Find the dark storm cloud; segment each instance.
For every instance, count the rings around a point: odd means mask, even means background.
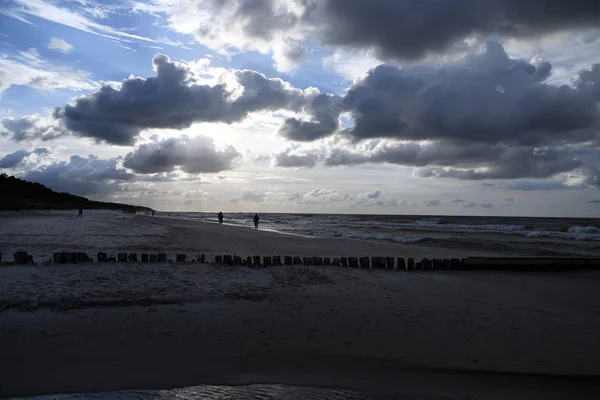
[[[345,47],[353,49],[373,49],[383,59],[418,59],[430,53],[440,53],[462,44],[467,37],[497,35],[504,37],[528,38],[568,28],[596,27],[600,21],[600,4],[594,0],[397,0],[206,0],[197,3],[204,12],[209,8],[214,15],[213,20],[234,30],[245,37],[263,42],[272,42],[289,37],[317,41],[324,45]],[[198,36],[210,39],[219,34],[220,30],[209,23],[202,23],[195,32]]]
[[[38,182],[54,190],[61,192],[67,192],[78,195],[103,195],[120,189],[120,183],[127,181],[133,180],[135,176],[122,169],[120,164],[122,160],[120,157],[106,160],[102,160],[92,156],[85,158],[78,156],[72,156],[68,162],[64,161],[55,163],[35,170],[29,171],[23,178],[29,181]]]
[[[497,179],[542,178],[547,178],[582,167],[582,163],[575,156],[572,152],[561,150],[538,150],[509,148],[498,158],[479,165],[487,168],[485,170],[475,169],[464,169],[432,167],[427,167],[417,170],[417,174],[422,177],[449,177],[472,180]]]
[[[0,120],[0,135],[11,139],[17,142],[36,139],[47,140],[51,140],[69,134],[58,121],[46,119],[37,115],[31,115],[19,118],[14,118],[8,117]]]
[[[503,36],[524,38],[571,27],[596,27],[600,21],[600,3],[595,0],[458,0],[428,1],[406,0],[391,1],[385,0],[326,0],[313,3],[317,5],[310,15],[310,21],[314,25],[319,38],[326,44],[356,48],[374,48],[382,58],[407,59],[418,59],[429,53],[442,52],[472,35],[498,34]]]
[[[344,148],[338,148],[331,150],[325,160],[325,164],[329,166],[355,165],[367,163],[384,163],[413,166],[442,165],[454,165],[458,164],[469,165],[474,165],[499,158],[508,149],[499,145],[470,144],[460,145],[438,142],[426,145],[422,145],[418,143],[391,143],[376,141],[354,149]]]
[[[372,138],[386,138],[402,140],[437,140],[461,143],[477,143],[534,146],[544,146],[559,143],[579,143],[592,140],[598,141],[597,130],[600,126],[600,112],[596,104],[600,99],[600,65],[595,65],[589,70],[581,73],[574,87],[552,85],[545,82],[553,68],[547,61],[536,66],[524,60],[509,58],[501,44],[490,42],[484,54],[471,56],[461,61],[437,67],[423,67],[401,68],[389,65],[381,65],[373,69],[362,79],[355,83],[344,97],[319,95],[305,109],[312,117],[312,121],[301,121],[295,118],[288,119],[279,130],[283,136],[294,141],[313,141],[330,135],[339,130],[338,120],[341,112],[349,112],[355,125],[343,132],[355,142]]]
[[[242,95],[232,101],[225,84],[217,84],[213,86],[197,84],[193,74],[185,65],[172,62],[167,56],[159,54],[153,58],[153,64],[158,76],[145,79],[141,78],[126,79],[118,90],[110,86],[104,86],[95,93],[79,98],[71,105],[55,110],[54,116],[64,123],[66,127],[79,135],[118,145],[132,145],[142,130],[149,128],[166,128],[183,129],[195,122],[216,122],[231,123],[243,120],[250,112],[266,110],[289,109],[300,109],[306,101],[303,92],[290,86],[280,79],[268,79],[263,75],[253,71],[237,71],[234,76],[243,88]]]
[[[322,94],[313,98],[304,110],[311,115],[312,121],[304,121],[297,118],[288,118],[280,128],[279,133],[284,137],[290,140],[299,141],[312,141],[326,137],[331,135],[337,131],[339,127],[339,117],[341,110],[341,98],[337,96]]]
[[[289,29],[296,25],[299,21],[298,17],[293,13],[287,11],[281,7],[278,7],[278,1],[272,0],[210,0],[208,1],[215,13],[224,12],[230,13],[228,17],[231,21],[241,21],[243,28],[243,33],[253,38],[265,40],[272,40],[277,32]],[[199,32],[201,35],[210,34],[210,27],[206,27]],[[310,2],[305,0],[295,0],[300,4],[306,4]]]
[[[287,168],[302,167],[310,168],[314,167],[319,159],[318,155],[314,153],[298,154],[290,154],[283,152],[275,155],[275,165],[279,167]]]
[[[241,155],[231,145],[221,149],[217,149],[212,139],[202,136],[191,138],[185,136],[178,138],[173,138],[141,145],[135,150],[126,155],[123,166],[138,173],[145,174],[166,173],[173,172],[177,167],[190,174],[207,173],[214,173],[231,169],[236,161]]]
[[[596,75],[583,73],[578,87],[558,86],[543,83],[552,69],[548,63],[537,67],[522,60],[510,59],[502,47],[496,43],[490,43],[485,54],[470,57],[458,63],[450,64],[437,68],[418,67],[404,69],[392,66],[382,65],[370,71],[367,76],[352,87],[344,99],[344,109],[350,112],[356,125],[347,132],[355,140],[385,137],[406,140],[449,140],[475,142],[517,144],[534,146],[559,141],[581,141],[593,139],[595,135],[593,129],[599,126],[600,116],[596,103],[599,97],[592,80]]]
[[[9,154],[0,159],[0,169],[7,169],[17,167],[25,159],[31,155],[36,154],[40,155],[49,154],[48,149],[44,148],[38,148],[32,151],[19,150]]]
[[[484,54],[469,57],[462,61],[435,68],[422,67],[404,68],[382,65],[370,71],[365,78],[355,83],[343,99],[342,111],[350,112],[355,125],[341,133],[357,145],[332,148],[324,159],[327,166],[356,165],[367,163],[386,163],[418,167],[417,175],[424,177],[441,177],[473,180],[494,179],[546,178],[572,171],[588,186],[600,186],[600,154],[598,150],[600,122],[600,112],[597,104],[600,99],[600,64],[582,72],[573,87],[551,85],[544,82],[551,72],[551,64],[545,63],[535,66],[523,60],[510,59],[498,43],[490,43]],[[289,166],[312,166],[316,155],[305,154],[302,159],[293,159]],[[417,143],[427,139],[427,144]]]

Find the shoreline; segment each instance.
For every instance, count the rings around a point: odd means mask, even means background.
[[[101,211],[84,213],[84,219],[76,220],[76,214],[60,212],[38,213],[34,215],[4,218],[0,217],[3,226],[0,230],[0,252],[10,256],[21,249],[33,255],[36,262],[48,261],[55,252],[67,251],[86,252],[92,256],[99,252],[116,253],[167,253],[172,259],[176,253],[194,254],[205,254],[207,258],[225,254],[233,254],[243,257],[258,255],[288,255],[304,257],[374,257],[385,256],[421,259],[481,257],[488,256],[524,256],[517,252],[473,250],[384,241],[337,238],[308,238],[261,230],[257,231],[236,225],[222,225],[193,220],[132,215],[126,213]]]

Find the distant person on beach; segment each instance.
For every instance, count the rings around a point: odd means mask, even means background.
[[[222,224],[223,222],[223,213],[221,212],[219,212],[218,215],[219,224]]]
[[[152,212],[152,216],[154,216],[155,212],[153,210]]]
[[[260,218],[257,213],[254,217],[253,220],[255,228],[255,230],[258,230],[258,226]]]
[[[83,209],[81,208],[80,207],[77,217],[78,219],[79,217],[83,218]]]

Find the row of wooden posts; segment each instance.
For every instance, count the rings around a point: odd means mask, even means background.
[[[185,254],[176,254],[175,260],[169,259],[167,253],[118,253],[115,257],[111,257],[105,252],[97,252],[96,262],[143,263],[212,264],[232,266],[244,266],[254,268],[287,265],[304,265],[406,270],[511,270],[546,271],[573,270],[600,270],[600,258],[587,257],[573,258],[513,257],[478,257],[442,259],[424,259],[417,261],[413,258],[393,257],[346,257],[332,258],[328,257],[272,256],[249,256],[245,258],[235,255],[217,255],[211,263],[203,253],[191,259]],[[52,259],[43,264],[91,263],[95,261],[86,252],[58,252],[53,254]],[[36,265],[32,256],[25,251],[16,251],[14,255],[14,265]],[[3,256],[0,252],[0,263]]]
[[[287,265],[337,266],[342,267],[416,270],[443,269],[460,269],[463,263],[463,259],[438,259],[417,261],[413,258],[405,259],[401,257],[348,257],[332,258],[328,257],[272,256],[249,256],[245,258],[235,255],[216,255],[213,263],[232,266],[265,267]],[[159,263],[174,262],[178,264],[193,263],[208,263],[207,257],[202,253],[195,258],[189,259],[186,254],[176,254],[175,260],[169,260],[166,253],[118,253],[115,257],[111,257],[105,252],[97,252],[97,262],[143,263]],[[94,261],[86,252],[58,252],[53,254],[52,262],[57,264],[78,263],[90,263]],[[35,264],[31,255],[24,251],[14,253],[14,263],[18,265]]]

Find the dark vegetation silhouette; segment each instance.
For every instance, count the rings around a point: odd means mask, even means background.
[[[53,209],[57,210],[78,209],[101,209],[120,210],[132,212],[137,211],[154,211],[150,208],[117,203],[93,201],[83,197],[74,195],[67,193],[54,191],[39,183],[26,181],[4,173],[0,175],[0,210],[4,210]]]

